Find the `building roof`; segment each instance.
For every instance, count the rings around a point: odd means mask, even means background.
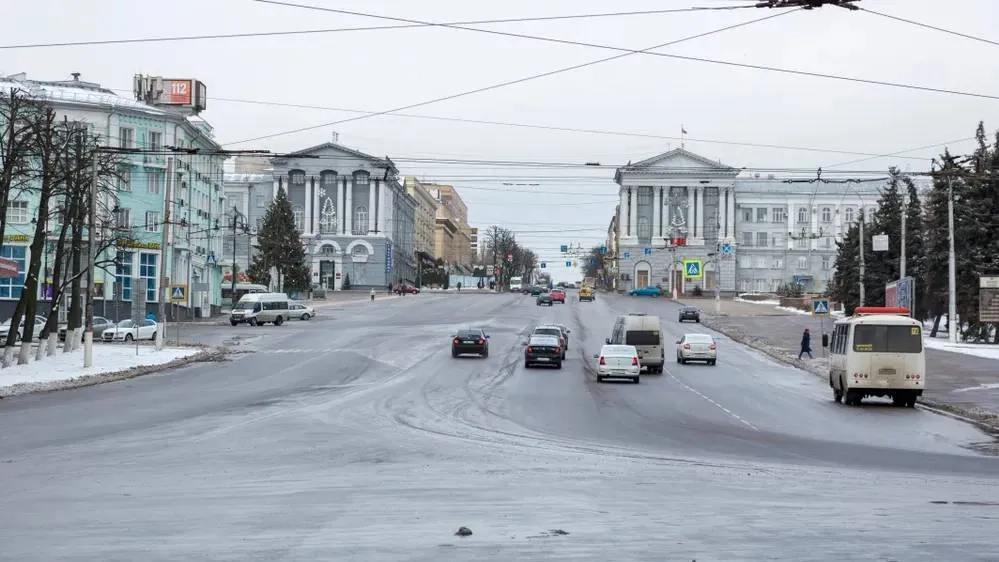
[[[626,166],[618,168],[615,173],[615,182],[620,183],[623,174],[681,176],[722,176],[732,178],[739,174],[740,170],[686,150],[682,147],[633,163],[629,162]]]
[[[354,149],[349,148],[333,142],[328,142],[288,153],[280,157],[274,159],[274,161],[283,161],[299,155],[308,155],[313,153],[322,149],[331,149],[349,154],[359,158],[371,161],[388,168],[393,172],[399,172],[393,163],[388,157],[380,158],[374,156]]]

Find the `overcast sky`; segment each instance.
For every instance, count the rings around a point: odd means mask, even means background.
[[[979,119],[999,128],[999,100],[802,76],[640,54],[408,110],[405,114],[630,133],[611,135],[385,115],[247,142],[241,141],[363,115],[343,110],[385,111],[620,54],[616,51],[440,27],[425,27],[290,35],[89,46],[0,49],[0,74],[23,72],[38,80],[68,79],[72,71],[128,96],[133,74],[199,79],[207,84],[209,102],[203,117],[215,127],[217,139],[229,148],[289,151],[324,142],[336,131],[342,145],[397,160],[403,174],[456,185],[468,206],[472,226],[503,225],[520,232],[517,238],[555,266],[560,244],[592,245],[602,240],[616,200],[612,166],[643,159],[679,145],[680,126],[688,130],[687,149],[736,167],[809,169],[864,158],[834,151],[886,154],[936,144],[941,146],[840,166],[841,170],[925,169],[947,142],[970,138]],[[818,10],[799,11],[676,44],[658,52],[999,96],[998,47],[865,12],[826,7]],[[34,0],[7,2],[1,47],[24,44],[401,25],[396,21],[242,0],[173,0],[167,4],[125,0]],[[429,22],[449,22],[751,4],[737,0],[570,0],[483,2],[448,0],[289,0],[295,3]],[[634,49],[640,49],[780,13],[765,9],[734,9],[475,25],[471,27]],[[857,5],[883,13],[999,42],[999,3],[995,0],[860,0]],[[407,162],[406,158],[576,163],[599,162],[606,167],[591,169]],[[823,149],[831,152],[745,146],[738,142]],[[968,150],[970,142],[950,142],[951,151]]]

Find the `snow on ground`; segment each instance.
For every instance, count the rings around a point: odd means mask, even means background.
[[[999,360],[999,346],[986,344],[963,344],[961,343],[953,344],[944,339],[927,337],[923,339],[926,348],[965,354],[990,359]]]
[[[811,312],[802,310],[795,308],[791,307],[775,306],[776,309],[779,310],[796,314],[803,315],[811,315]]]
[[[765,305],[776,306],[780,304],[780,301],[776,300],[747,300],[740,297],[736,297],[732,300],[739,302],[752,304]]]
[[[199,353],[203,349],[190,347],[176,348],[168,348],[158,351],[152,346],[141,346],[118,344],[98,344],[93,347],[93,367],[83,368],[84,355],[82,347],[74,352],[63,353],[61,349],[56,354],[41,361],[33,361],[26,365],[13,365],[0,371],[0,396],[57,388],[63,383],[84,377],[90,377],[126,371],[138,367],[147,367],[161,365]]]

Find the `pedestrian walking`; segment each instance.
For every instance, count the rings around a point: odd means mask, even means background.
[[[813,359],[812,352],[810,345],[810,332],[808,328],[805,328],[802,337],[800,346],[800,350],[798,358],[801,359],[803,355],[807,354],[810,359]]]

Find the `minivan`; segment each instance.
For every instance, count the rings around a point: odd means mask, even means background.
[[[290,299],[284,293],[250,293],[242,296],[231,312],[230,322],[232,326],[242,323],[247,323],[253,326],[262,325],[268,322],[279,325],[292,316],[289,307]]]
[[[648,373],[662,373],[664,365],[664,348],[662,344],[662,336],[660,317],[643,313],[631,313],[617,317],[613,326],[611,336],[604,341],[608,345],[632,345],[637,349],[642,366],[646,367]]]

